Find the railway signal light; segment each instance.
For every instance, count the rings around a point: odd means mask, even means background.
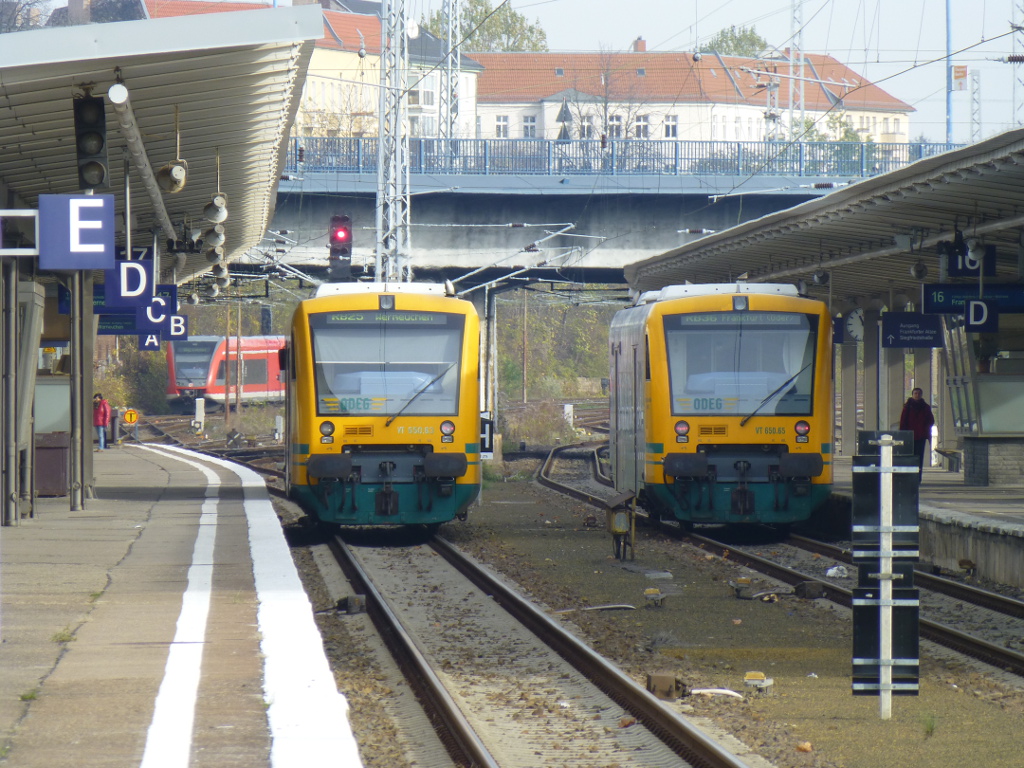
[[[330,259],[346,259],[350,257],[352,252],[352,225],[350,217],[345,215],[336,215],[331,217],[329,232]]]
[[[109,186],[106,131],[105,107],[103,98],[86,95],[73,100],[74,124],[79,184],[83,190]]]

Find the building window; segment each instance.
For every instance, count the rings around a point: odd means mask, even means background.
[[[645,68],[638,68],[636,71],[637,76],[642,77],[646,76],[646,72]]]
[[[612,139],[618,139],[622,138],[622,115],[611,115],[608,119],[608,136]]]
[[[664,138],[669,139],[674,139],[678,138],[678,116],[674,115],[666,115],[664,122]]]
[[[523,117],[523,138],[536,138],[537,134],[536,115],[527,115]]]
[[[495,118],[496,122],[495,127],[495,138],[509,138],[509,117],[506,115],[500,115]]]
[[[564,69],[562,68],[555,68],[555,76],[558,77],[563,77],[564,75]]]
[[[437,78],[433,75],[427,75],[420,80],[415,86],[409,90],[408,97],[408,104],[411,106],[433,106],[435,103],[435,95]]]
[[[410,115],[409,120],[410,136],[416,138],[433,138],[437,136],[437,121],[435,117],[430,115]]]
[[[646,115],[638,115],[635,120],[634,129],[634,137],[640,139],[646,139],[650,137],[649,117]]]
[[[897,134],[901,133],[901,121],[898,117],[893,119],[893,133]]]
[[[582,139],[591,139],[595,138],[594,120],[593,116],[586,116],[581,120],[579,128],[579,137]]]

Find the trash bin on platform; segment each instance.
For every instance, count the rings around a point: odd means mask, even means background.
[[[35,435],[35,461],[36,493],[40,496],[66,496],[70,493],[69,474],[70,432],[49,432]]]

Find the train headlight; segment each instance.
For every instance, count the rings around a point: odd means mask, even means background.
[[[674,425],[675,433],[679,436],[684,436],[688,435],[689,430],[691,426],[685,421],[679,421]]]
[[[794,429],[797,435],[801,437],[807,436],[811,428],[809,423],[805,420],[801,420],[795,423]]]
[[[440,430],[443,435],[448,436],[452,435],[455,430],[455,425],[451,420],[447,420],[442,422],[440,426]]]
[[[329,421],[325,421],[320,424],[319,429],[322,435],[326,436],[330,436],[334,434],[335,430],[335,425]]]

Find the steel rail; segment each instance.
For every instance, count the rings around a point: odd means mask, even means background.
[[[947,626],[921,618],[919,624],[921,637],[1024,678],[1024,655],[966,634]],[[702,545],[705,550],[715,552],[720,555],[727,553],[729,560],[749,567],[792,586],[803,583],[812,583],[820,586],[824,597],[847,608],[852,607],[852,591],[775,563],[748,552],[697,534],[689,533],[688,538]]]
[[[852,591],[799,572],[723,543],[691,532],[684,532],[677,527],[658,521],[651,520],[650,524],[668,535],[687,538],[704,546],[706,550],[728,555],[729,560],[751,568],[791,586],[806,583],[815,584],[825,598],[843,607],[852,608]],[[947,626],[921,618],[919,622],[920,636],[953,650],[1024,678],[1024,655],[966,634]],[[607,508],[606,504],[592,495],[549,480],[544,485],[602,508]],[[556,448],[545,463],[545,469],[554,458]]]
[[[549,452],[538,473],[538,482],[547,487],[558,492],[572,497],[603,509],[609,508],[604,499],[589,492],[560,483],[551,478],[551,472],[560,453],[573,449],[591,449],[595,450],[608,442],[603,440],[571,444],[556,447]]]
[[[620,669],[594,651],[565,629],[561,624],[514,591],[503,581],[442,538],[436,537],[431,542],[432,546],[474,584],[491,596],[506,610],[547,644],[607,695],[637,718],[639,722],[660,738],[681,757],[696,768],[749,768],[748,764],[725,749],[637,684]]]
[[[917,584],[923,588],[1015,618],[1024,618],[1024,601],[937,575],[919,567],[915,571],[914,579]],[[797,546],[804,550],[817,553],[845,563],[852,563],[852,556],[849,550],[799,535],[790,535],[790,540]]]
[[[359,591],[366,595],[367,610],[377,629],[407,679],[421,700],[427,702],[426,712],[442,729],[439,736],[451,754],[453,760],[482,768],[501,768],[482,742],[397,616],[341,538],[333,535],[327,543],[348,578]]]

